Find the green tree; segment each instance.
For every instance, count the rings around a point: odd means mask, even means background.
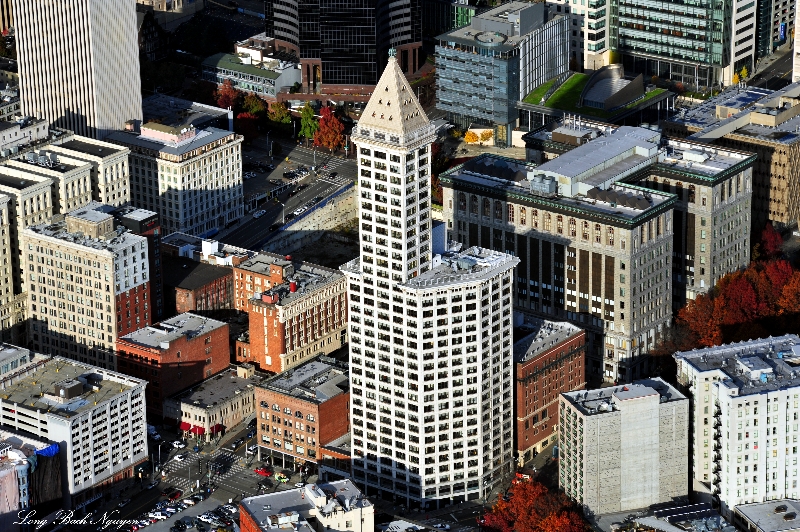
[[[277,124],[287,124],[291,123],[291,115],[284,103],[280,102],[276,102],[269,107],[268,116],[269,120]]]
[[[314,111],[309,102],[306,102],[301,111],[301,126],[299,134],[306,139],[306,144],[308,140],[313,139],[316,132],[319,127],[319,124],[315,116]]]
[[[263,116],[267,111],[268,107],[265,101],[260,98],[256,95],[249,92],[244,98],[243,104],[243,108],[245,112],[258,117]]]

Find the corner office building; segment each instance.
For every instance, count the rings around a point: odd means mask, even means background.
[[[392,56],[351,138],[358,147],[361,256],[341,267],[349,281],[349,308],[353,478],[369,495],[378,493],[408,506],[437,506],[484,497],[513,469],[512,308],[513,269],[519,261],[510,255],[476,247],[462,251],[444,251],[440,256],[431,236],[430,207],[430,156],[436,130],[425,115],[396,60]]]

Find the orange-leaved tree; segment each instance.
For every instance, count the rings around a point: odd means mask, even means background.
[[[678,312],[678,320],[682,322],[696,335],[698,343],[702,346],[708,347],[721,344],[722,338],[722,333],[719,322],[714,311],[715,305],[710,295],[702,294],[687,303],[687,305]]]
[[[314,134],[314,145],[324,147],[328,149],[332,152],[343,145],[344,138],[343,136],[344,126],[334,114],[331,107],[323,107],[321,110],[318,128]]]
[[[479,138],[477,134],[475,132],[471,131],[467,131],[465,135],[464,136],[464,140],[468,143],[473,143],[478,142]]]
[[[552,532],[564,530],[569,532],[585,530],[585,528],[569,528],[571,523],[582,522],[579,515],[570,516],[569,513],[575,513],[570,502],[562,492],[550,491],[541,483],[534,481],[524,481],[516,484],[512,487],[513,493],[508,501],[500,499],[486,516],[483,525],[484,530],[490,530],[494,532]],[[557,528],[566,523],[567,528]],[[567,513],[564,519],[560,516]]]
[[[215,91],[214,96],[218,106],[225,109],[230,108],[235,112],[241,104],[243,97],[243,93],[234,87],[230,80],[225,80],[221,87],[220,87]]]

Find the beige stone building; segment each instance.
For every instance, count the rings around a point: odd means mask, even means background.
[[[149,266],[147,238],[126,231],[123,227],[114,228],[114,217],[98,210],[79,210],[68,213],[63,220],[29,227],[21,231],[24,283],[28,293],[29,341],[35,350],[52,355],[59,355],[111,369],[116,369],[116,341],[118,337],[150,324]]]
[[[130,188],[129,149],[118,145],[100,141],[85,137],[77,137],[57,146],[49,147],[58,156],[62,155],[90,163],[92,167],[91,176],[92,200],[116,207],[131,202]]]
[[[4,341],[22,343],[25,336],[25,326],[26,308],[25,294],[15,290],[14,278],[19,269],[15,269],[15,254],[11,244],[12,239],[11,232],[14,215],[11,197],[0,193],[0,335]]]
[[[195,437],[199,440],[209,442],[220,437],[225,433],[256,415],[256,388],[267,375],[258,373],[252,365],[242,364],[214,375],[203,382],[164,400],[164,423],[173,422],[177,425],[178,431],[188,437]]]
[[[91,179],[92,167],[91,163],[59,154],[53,151],[42,150],[37,153],[29,152],[22,158],[9,160],[5,165],[5,169],[14,173],[18,172],[34,179],[42,178],[52,180],[52,197],[54,214],[64,214],[78,208],[86,205],[92,201],[92,186]]]
[[[244,215],[241,146],[243,137],[232,132],[215,128],[196,130],[192,125],[183,129],[154,123],[142,125],[140,132],[117,132],[109,136],[110,141],[130,149],[131,176],[131,201],[134,205],[159,213],[162,225],[166,233],[180,231],[195,236],[202,235],[214,229],[221,229],[228,223]]]
[[[562,393],[559,405],[560,432],[559,437],[559,485],[564,492],[587,512],[597,515],[637,510],[661,503],[667,503],[688,495],[689,467],[688,459],[689,435],[689,400],[675,388],[659,378],[642,380],[632,384],[594,390]]]
[[[135,2],[128,0],[67,0],[55,2],[43,2],[36,0],[16,0],[14,4],[14,19],[22,106],[24,114],[46,119],[49,123],[70,129],[80,135],[101,139],[111,132],[122,128],[127,120],[142,120],[141,86]]]
[[[753,167],[752,200],[753,230],[759,231],[768,220],[782,226],[789,226],[796,223],[800,217],[800,136],[800,83],[793,83],[778,91],[752,87],[732,88],[694,108],[673,116],[663,124],[664,133],[671,136],[685,138],[690,141],[716,145],[724,148],[754,153],[758,156]]]
[[[540,166],[486,154],[439,176],[444,187],[444,212],[449,238],[468,246],[479,246],[513,254],[521,259],[515,273],[513,296],[516,311],[540,317],[569,321],[588,331],[587,380],[601,378],[607,381],[629,381],[646,375],[646,354],[670,322],[672,314],[672,282],[670,272],[673,248],[673,219],[676,196],[618,182],[624,176],[655,162],[659,156],[659,133],[640,128],[622,127],[604,137],[602,150],[587,142]]]

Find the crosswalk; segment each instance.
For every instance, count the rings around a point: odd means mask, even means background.
[[[185,490],[196,487],[198,478],[202,478],[201,483],[208,480],[206,473],[206,462],[210,461],[219,465],[219,473],[212,474],[212,482],[218,483],[232,477],[240,477],[248,468],[240,464],[241,457],[236,456],[227,451],[218,449],[211,454],[200,457],[203,463],[202,471],[198,471],[198,463],[194,460],[184,462],[172,461],[164,465],[163,469],[167,474],[167,483],[181,489]]]

